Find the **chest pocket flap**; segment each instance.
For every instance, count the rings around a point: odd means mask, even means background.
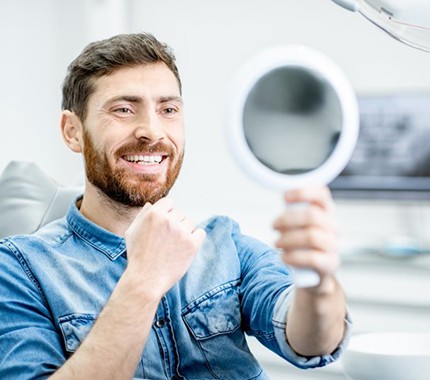
[[[196,339],[204,339],[221,334],[229,333],[239,329],[241,322],[240,311],[239,292],[238,287],[232,283],[228,283],[211,290],[188,305],[183,310],[183,318],[188,327]]]
[[[65,343],[66,350],[69,352],[75,352],[86,337],[90,331],[94,324],[97,316],[92,314],[71,314],[59,318],[59,322]]]

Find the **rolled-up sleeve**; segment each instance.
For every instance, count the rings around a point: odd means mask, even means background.
[[[340,344],[334,352],[329,355],[310,357],[298,356],[289,345],[285,335],[286,321],[286,316],[290,306],[294,292],[291,269],[282,262],[278,254],[274,249],[255,239],[241,234],[237,224],[233,224],[233,236],[241,262],[242,276],[241,293],[242,299],[243,325],[247,333],[254,336],[265,346],[295,366],[304,369],[322,367],[338,359],[347,346],[351,335],[351,319],[348,312],[345,317],[345,334]]]
[[[274,328],[276,340],[283,355],[289,362],[300,368],[305,369],[321,367],[336,361],[345,350],[350,339],[352,327],[352,321],[348,310],[345,317],[345,330],[344,337],[335,351],[328,355],[309,357],[304,357],[299,355],[292,350],[287,341],[285,332],[286,328],[286,316],[292,301],[293,292],[289,291],[282,292],[275,305],[272,321]]]
[[[30,268],[20,253],[13,244],[3,240],[0,244],[0,321],[0,379],[42,379],[48,377],[65,362],[65,357],[61,337],[53,322],[52,316],[39,284],[32,275]]]

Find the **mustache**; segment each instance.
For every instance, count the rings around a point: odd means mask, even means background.
[[[132,143],[122,146],[117,150],[116,155],[117,157],[121,157],[131,152],[137,152],[145,154],[146,153],[152,153],[161,152],[165,153],[170,156],[174,154],[174,149],[170,145],[160,142],[155,142],[157,143],[151,142],[140,141],[138,142]]]

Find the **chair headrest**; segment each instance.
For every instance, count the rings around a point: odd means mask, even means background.
[[[83,186],[69,187],[59,185],[59,184],[41,170],[35,163],[20,161],[12,161],[6,167],[0,177],[0,239],[10,235],[32,233],[36,231],[41,227],[51,221],[62,217],[65,215],[72,201],[79,195],[83,193]]]

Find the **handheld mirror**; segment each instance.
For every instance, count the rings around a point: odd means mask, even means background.
[[[329,59],[321,53],[307,47],[298,45],[288,45],[270,49],[261,53],[249,61],[239,72],[231,91],[227,129],[232,152],[244,171],[258,182],[277,191],[282,191],[314,185],[325,185],[331,182],[345,167],[354,149],[358,133],[359,117],[357,101],[351,85],[339,68]],[[296,286],[316,286],[319,282],[319,276],[313,270],[296,268],[294,272]]]

